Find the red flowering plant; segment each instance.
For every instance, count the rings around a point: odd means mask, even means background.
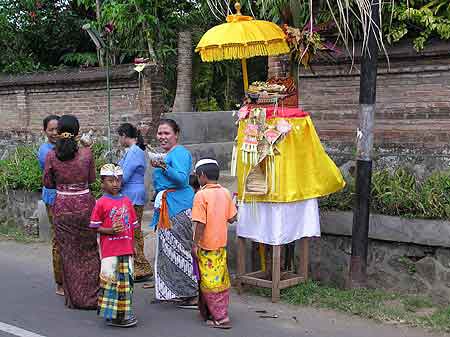
[[[334,23],[330,22],[314,26],[309,22],[302,28],[291,27],[286,24],[282,27],[287,37],[287,42],[291,50],[291,57],[299,63],[303,65],[306,69],[310,69],[310,65],[313,59],[320,54],[322,56],[334,59],[334,56],[341,52],[334,43],[325,41],[320,34],[320,32],[328,31]]]

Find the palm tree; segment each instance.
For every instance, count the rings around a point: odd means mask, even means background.
[[[177,79],[177,83],[175,100],[173,106],[172,112],[188,112],[192,111],[192,60],[193,56],[192,45],[192,32],[188,31],[183,31],[178,33],[178,48]]]

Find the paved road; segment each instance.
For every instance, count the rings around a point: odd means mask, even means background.
[[[93,311],[68,310],[64,307],[62,298],[55,295],[50,271],[49,256],[49,247],[45,244],[21,244],[10,241],[0,241],[0,337],[18,336],[27,337],[79,337],[104,336],[110,337],[127,335],[137,337],[196,337],[219,336],[254,337],[292,337],[296,336],[335,337],[397,337],[401,336],[416,337],[434,336],[419,330],[382,325],[326,311],[282,305],[272,305],[265,299],[249,296],[234,296],[232,300],[231,312],[234,328],[229,331],[208,328],[203,325],[195,311],[177,309],[169,305],[156,305],[150,303],[153,296],[153,290],[143,289],[141,285],[137,285],[135,296],[136,311],[140,323],[137,327],[129,329],[121,329],[106,327]],[[255,313],[255,309],[264,309],[279,316],[277,319],[262,319]]]

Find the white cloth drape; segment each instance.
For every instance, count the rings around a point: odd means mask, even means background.
[[[280,245],[289,243],[304,237],[316,237],[320,236],[320,230],[319,209],[317,199],[308,199],[303,201],[288,203],[245,203],[239,207],[239,214],[237,226],[237,235],[258,242],[273,245]]]

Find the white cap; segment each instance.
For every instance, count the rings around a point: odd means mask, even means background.
[[[123,171],[121,167],[113,164],[106,164],[102,166],[100,170],[100,176],[112,176],[116,177],[121,176],[123,175]]]
[[[196,170],[201,166],[208,164],[216,164],[214,165],[219,166],[218,162],[217,161],[213,159],[208,159],[208,158],[206,159],[202,159],[197,162],[195,166],[195,170]]]

